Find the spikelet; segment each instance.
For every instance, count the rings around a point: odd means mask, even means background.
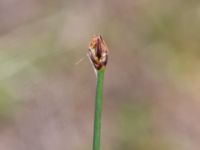
[[[101,36],[93,36],[93,37],[89,45],[88,54],[89,58],[94,66],[94,67],[96,70],[100,70],[105,69],[106,65],[107,65],[108,57],[108,48],[105,42]]]

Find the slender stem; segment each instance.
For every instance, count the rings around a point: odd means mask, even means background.
[[[100,144],[101,128],[101,122],[102,106],[103,89],[104,72],[106,71],[103,69],[102,70],[98,70],[97,73],[97,77],[96,94],[95,108],[94,125],[94,130],[93,134],[94,132],[93,139],[93,150],[100,150]]]

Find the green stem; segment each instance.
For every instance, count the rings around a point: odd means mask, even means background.
[[[96,94],[95,109],[94,124],[93,145],[93,150],[100,150],[100,144],[101,128],[101,122],[102,106],[103,89],[104,72],[106,71],[103,69],[102,70],[98,70],[97,73],[97,77]]]

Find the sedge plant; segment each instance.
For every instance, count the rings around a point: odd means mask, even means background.
[[[88,55],[91,62],[94,67],[95,72],[97,76],[96,90],[95,107],[94,121],[93,138],[93,150],[100,150],[100,146],[101,130],[101,121],[102,107],[103,91],[103,87],[104,75],[107,62],[108,58],[108,50],[107,46],[105,42],[101,36],[94,36],[91,41],[89,45]]]

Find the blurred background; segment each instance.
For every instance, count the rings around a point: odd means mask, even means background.
[[[86,56],[89,41],[94,34],[101,34],[107,43],[110,50],[108,65],[106,69],[102,125],[102,150],[200,150],[200,91],[200,4],[200,0],[175,0],[171,1],[159,0],[117,0],[86,0],[82,1],[68,0],[0,0],[0,150],[91,150],[92,138],[95,89],[96,78],[92,67]],[[81,63],[76,64],[81,58],[85,58]]]

